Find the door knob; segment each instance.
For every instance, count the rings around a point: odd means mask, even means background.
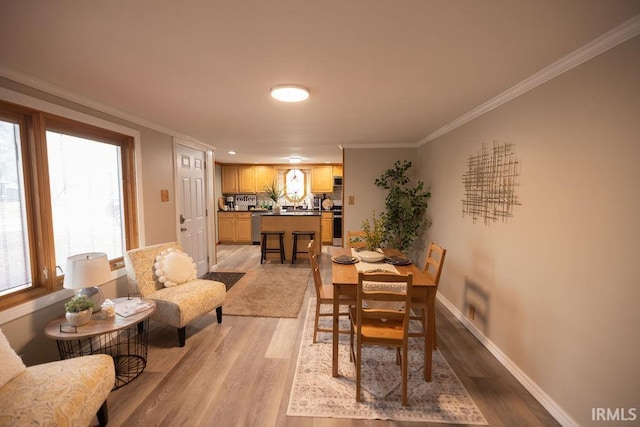
[[[182,213],[180,215],[180,224],[184,224],[185,220],[186,221]]]

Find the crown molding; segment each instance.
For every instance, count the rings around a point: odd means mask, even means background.
[[[474,119],[529,91],[601,54],[614,47],[640,34],[640,14],[632,18],[557,61],[526,79],[440,128],[418,141],[418,147],[430,142],[448,133]]]
[[[0,63],[0,76],[24,85],[63,99],[112,116],[146,128],[154,130],[167,135],[200,144],[204,145],[210,148],[215,148],[190,136],[189,136],[121,110],[106,104],[101,103],[97,101],[42,80],[33,76],[16,70]]]
[[[380,149],[395,148],[393,149],[402,148],[417,148],[422,144],[416,143],[403,143],[397,144],[389,143],[377,144],[371,143],[373,144],[339,144],[340,149]]]

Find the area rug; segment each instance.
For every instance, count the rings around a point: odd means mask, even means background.
[[[411,339],[409,352],[408,407],[401,406],[401,379],[400,368],[395,362],[395,350],[382,347],[363,347],[362,386],[362,402],[355,402],[355,366],[349,359],[349,336],[341,333],[339,344],[339,378],[332,378],[332,354],[331,333],[318,333],[318,343],[313,344],[313,326],[315,315],[315,298],[310,298],[299,354],[287,412],[290,416],[373,419],[420,422],[486,425],[486,420],[440,352],[434,350],[432,382],[425,382],[423,375],[423,351],[420,339]],[[342,319],[341,329],[348,329],[348,320]],[[330,327],[330,323],[325,323],[324,327]],[[332,319],[324,317],[321,321]]]
[[[296,318],[300,310],[311,272],[310,268],[290,268],[286,266],[271,266],[255,270],[249,270],[239,283],[227,294],[223,309],[224,314],[238,316],[267,317]]]
[[[244,272],[208,272],[201,277],[201,279],[208,280],[216,281],[224,283],[228,292],[234,284],[235,285],[245,274]]]

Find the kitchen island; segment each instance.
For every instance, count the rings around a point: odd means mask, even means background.
[[[295,211],[293,212],[282,212],[278,214],[272,213],[265,213],[261,215],[261,231],[284,231],[284,243],[286,259],[291,262],[293,243],[292,231],[315,231],[315,244],[314,253],[319,254],[322,248],[321,241],[321,213],[318,211]],[[298,239],[298,250],[306,251],[307,239]],[[267,254],[268,259],[279,259],[278,254]],[[269,247],[277,246],[276,240],[269,240]],[[307,254],[298,254],[298,259],[302,259],[307,258]]]

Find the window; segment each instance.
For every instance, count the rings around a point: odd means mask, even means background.
[[[83,252],[105,252],[113,263],[121,261],[125,250],[137,246],[137,231],[132,137],[48,114],[0,102],[0,235],[4,243],[0,245],[0,307],[6,307],[60,289],[67,257]]]
[[[302,170],[298,169],[289,169],[285,174],[285,197],[292,202],[297,203],[306,198],[306,175]]]

